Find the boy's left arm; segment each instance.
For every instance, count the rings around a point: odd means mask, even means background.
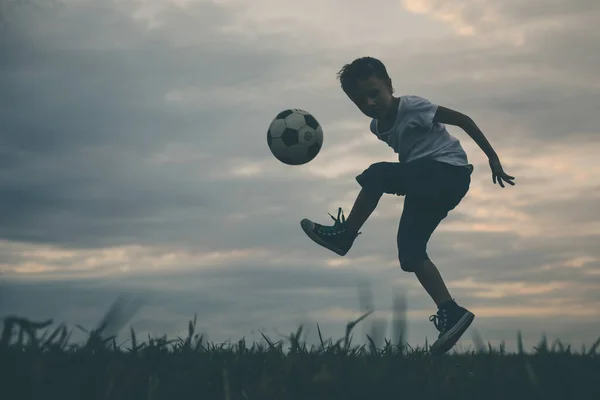
[[[483,133],[470,117],[462,113],[439,105],[432,122],[436,123],[440,123],[457,126],[464,130],[479,146],[488,157],[490,166],[492,171],[492,179],[494,184],[497,182],[504,189],[503,181],[514,186],[514,177],[507,175],[504,171],[497,154]]]

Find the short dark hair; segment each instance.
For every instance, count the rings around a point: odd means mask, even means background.
[[[379,78],[387,82],[393,93],[393,88],[392,83],[385,66],[381,61],[375,58],[367,56],[355,59],[352,63],[344,65],[337,75],[341,83],[341,87],[347,94],[351,95],[358,85],[358,81],[367,79],[372,76]]]

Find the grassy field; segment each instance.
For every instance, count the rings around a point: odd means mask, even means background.
[[[523,351],[519,333],[519,353],[512,354],[478,343],[478,350],[460,354],[453,352],[440,356],[429,355],[427,346],[413,349],[403,344],[401,331],[396,342],[387,341],[378,348],[370,338],[367,345],[352,345],[352,330],[366,315],[348,324],[345,337],[335,341],[322,339],[320,345],[309,347],[301,341],[302,327],[285,340],[276,342],[265,336],[265,344],[250,344],[242,340],[236,343],[211,344],[195,331],[195,319],[189,322],[189,335],[183,339],[151,338],[142,343],[132,330],[126,343],[117,344],[114,336],[105,338],[102,334],[116,308],[112,309],[97,329],[90,331],[88,339],[80,344],[69,343],[70,332],[64,324],[51,328],[52,321],[36,322],[13,316],[5,319],[0,344],[0,398],[6,400],[29,399],[128,399],[245,399],[279,399],[437,399],[546,399],[600,400],[600,355],[597,351],[600,339],[589,349],[576,352],[557,341],[551,347],[543,338],[531,354]]]

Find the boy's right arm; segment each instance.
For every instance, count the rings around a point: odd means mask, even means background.
[[[434,118],[434,122],[457,126],[464,130],[479,146],[488,157],[490,167],[492,171],[492,179],[494,184],[497,182],[503,189],[505,187],[503,181],[513,186],[516,184],[513,181],[515,178],[505,173],[497,154],[483,133],[479,128],[472,118],[464,114],[446,107],[438,106]]]

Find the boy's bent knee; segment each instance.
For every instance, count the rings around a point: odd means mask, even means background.
[[[363,173],[371,173],[380,174],[384,172],[390,168],[397,163],[387,162],[383,161],[381,162],[377,162],[370,165]]]
[[[356,180],[362,188],[372,196],[376,197],[380,197],[385,193],[395,193],[395,189],[390,189],[390,183],[396,180],[394,176],[394,169],[398,167],[398,163],[384,162],[378,162],[371,165],[359,175],[356,178]]]
[[[426,260],[430,260],[427,255],[422,256],[410,255],[404,255],[401,253],[399,253],[399,260],[401,269],[406,272],[418,272],[423,266]]]

